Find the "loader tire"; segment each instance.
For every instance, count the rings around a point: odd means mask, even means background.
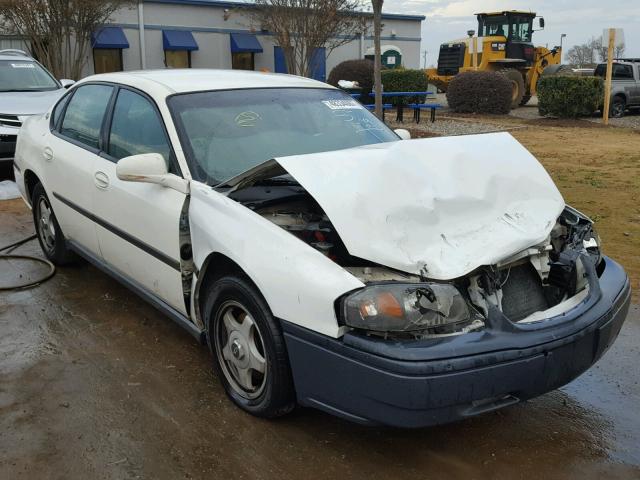
[[[506,68],[499,71],[512,83],[512,89],[511,108],[517,108],[521,103],[524,97],[525,87],[524,78],[520,71],[513,69]]]

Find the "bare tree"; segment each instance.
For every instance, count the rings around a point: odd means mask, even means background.
[[[366,16],[360,12],[363,0],[255,0],[255,7],[248,11],[251,20],[259,25],[260,29],[267,30],[274,33],[277,42],[282,48],[289,73],[310,77],[313,73],[313,59],[316,49],[324,47],[327,55],[340,46],[352,41],[357,36],[366,32]]]
[[[66,78],[79,79],[86,59],[86,55],[91,43],[91,34],[104,25],[115,11],[130,4],[134,4],[136,0],[0,0],[0,17],[4,31],[22,36],[30,43],[31,53],[37,58],[58,78]]]
[[[374,33],[374,82],[375,104],[375,114],[379,119],[383,119],[382,96],[381,69],[381,46],[382,14],[383,0],[371,0],[373,9]]]
[[[608,55],[608,42],[603,42],[601,38],[597,39],[592,39],[592,42],[595,42],[598,56],[601,62],[606,62]],[[626,46],[624,42],[617,42],[614,46],[614,58],[620,58],[623,56],[626,49]]]

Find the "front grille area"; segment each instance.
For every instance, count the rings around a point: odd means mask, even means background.
[[[464,66],[465,45],[463,42],[458,44],[444,44],[440,46],[437,71],[438,75],[456,75],[459,71],[460,67]]]
[[[0,114],[0,126],[4,126],[11,127],[20,128],[22,124],[18,116],[14,115]]]
[[[506,317],[513,321],[518,321],[523,319],[535,312],[545,310],[550,307],[549,306],[545,297],[542,284],[539,276],[531,264],[522,264],[511,268],[507,279],[502,289],[503,293],[502,305],[503,311]]]
[[[14,157],[17,138],[17,135],[4,135],[0,134],[0,159],[11,159]]]

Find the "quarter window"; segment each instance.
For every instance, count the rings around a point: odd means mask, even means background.
[[[114,87],[103,85],[86,85],[78,88],[69,102],[62,124],[60,131],[62,135],[88,146],[97,149],[99,148],[100,133],[103,120]]]
[[[108,154],[118,160],[133,155],[147,153],[157,153],[162,154],[170,170],[170,147],[161,121],[154,107],[145,97],[129,90],[121,89],[116,100],[109,138]]]

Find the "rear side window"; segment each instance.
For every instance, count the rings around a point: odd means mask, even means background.
[[[162,122],[150,101],[141,95],[126,89],[121,89],[118,94],[114,109],[109,139],[108,154],[119,160],[127,156],[146,153],[160,153],[170,169],[170,146]]]
[[[60,130],[61,134],[82,144],[95,149],[99,148],[100,133],[103,120],[111,95],[113,91],[113,87],[102,85],[86,85],[78,88],[69,102]]]

